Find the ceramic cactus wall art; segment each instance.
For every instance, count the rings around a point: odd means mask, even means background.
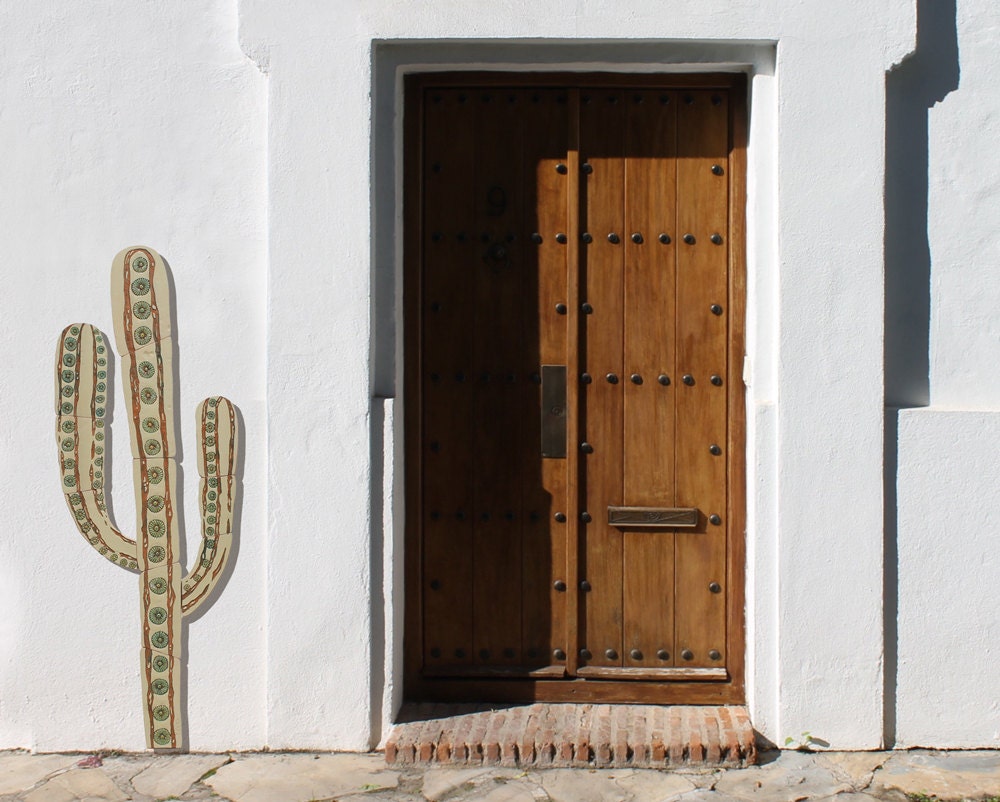
[[[222,574],[232,543],[237,487],[235,472],[238,442],[235,408],[223,397],[210,397],[197,406],[199,494],[202,540],[192,571],[182,576],[174,414],[173,359],[170,294],[167,269],[161,257],[151,248],[135,247],[122,250],[114,259],[112,270],[112,303],[115,337],[127,402],[125,414],[129,422],[137,516],[135,541],[122,534],[110,520],[105,501],[106,413],[110,393],[109,350],[105,336],[95,327],[84,323],[70,325],[62,332],[57,349],[56,378],[57,434],[63,491],[78,529],[97,551],[113,563],[139,572],[142,644],[140,662],[147,746],[156,749],[176,749],[181,746],[182,712],[180,701],[181,619],[205,602]]]

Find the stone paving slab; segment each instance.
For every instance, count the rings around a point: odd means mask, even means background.
[[[729,772],[720,778],[715,789],[742,800],[767,800],[771,802],[796,802],[803,799],[822,798],[857,790],[849,781],[840,777],[815,755],[796,752],[783,752],[778,759],[768,764],[751,767],[741,772]]]
[[[893,755],[875,776],[873,782],[873,793],[894,789],[906,794],[920,794],[946,799],[967,799],[976,800],[992,796],[1000,797],[1000,752],[987,750],[950,752],[914,750]]]
[[[77,763],[79,756],[48,754],[35,755],[19,752],[0,753],[0,794],[7,795],[28,791],[47,776],[61,770],[67,770]]]
[[[241,802],[308,802],[312,800],[329,799],[377,790],[395,788],[399,782],[399,773],[386,769],[384,758],[378,754],[292,754],[276,755],[264,754],[244,757],[227,764],[205,781],[218,795]]]
[[[161,762],[150,758],[150,763],[131,779],[131,786],[139,793],[158,800],[181,796],[193,785],[211,772],[216,772],[232,760],[226,755],[179,755],[166,762]]]
[[[58,774],[49,779],[43,784],[24,795],[24,802],[77,802],[81,800],[88,802],[126,802],[129,798],[106,773],[90,769],[74,768],[64,773]]]
[[[386,766],[384,754],[280,753],[173,755],[133,754],[93,757],[80,766],[86,755],[35,755],[22,752],[0,752],[0,802],[336,802],[650,802],[911,802],[981,800],[1000,795],[1000,751],[943,752],[915,750],[906,752],[840,753],[806,753],[790,751],[764,754],[759,765],[746,768],[614,769],[586,768],[452,767]]]

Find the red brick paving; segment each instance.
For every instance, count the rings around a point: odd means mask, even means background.
[[[404,706],[385,746],[387,764],[442,764],[477,766],[653,767],[703,766],[742,767],[756,762],[755,736],[745,707],[560,704],[538,703],[529,705],[497,705],[417,704]]]

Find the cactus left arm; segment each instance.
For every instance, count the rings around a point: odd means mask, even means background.
[[[138,568],[136,543],[122,534],[113,524],[108,514],[105,499],[106,411],[110,390],[107,343],[102,332],[89,324],[81,323],[68,326],[61,334],[57,348],[55,384],[56,388],[57,428],[63,491],[77,527],[90,544],[103,556],[121,566],[133,569]]]

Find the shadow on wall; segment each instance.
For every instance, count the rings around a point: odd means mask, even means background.
[[[917,0],[917,45],[914,53],[886,75],[885,275],[885,405],[900,407],[926,406],[929,401],[930,252],[928,236],[929,109],[958,87],[960,70],[956,23],[956,0]]]
[[[896,677],[898,654],[898,519],[896,484],[898,463],[897,408],[926,406],[930,403],[929,362],[931,295],[931,261],[928,232],[929,110],[959,86],[960,70],[957,29],[957,0],[917,0],[917,39],[915,52],[886,75],[885,277],[884,342],[885,377],[884,532],[884,632],[885,644],[883,722],[883,746],[893,748],[896,738]]]

